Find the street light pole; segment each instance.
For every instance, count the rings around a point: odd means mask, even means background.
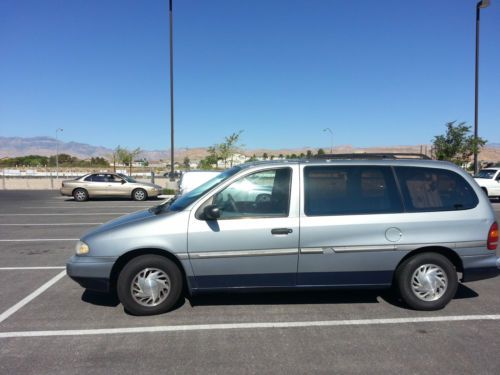
[[[330,133],[331,137],[331,143],[330,154],[333,154],[333,133],[331,129],[330,128],[326,128],[322,130],[324,131],[323,132],[329,131],[328,132]]]
[[[170,38],[170,107],[171,111],[170,115],[171,129],[171,162],[170,181],[174,181],[174,119],[174,93],[173,70],[173,15],[172,6],[173,0],[169,0],[169,16]]]
[[[59,166],[58,159],[59,149],[58,132],[62,132],[64,130],[61,128],[57,128],[56,131],[56,179],[58,179]]]
[[[478,137],[478,90],[479,68],[479,50],[480,18],[480,9],[488,7],[490,2],[489,0],[483,0],[478,2],[476,6],[476,32],[475,55],[475,105],[474,128],[474,141],[475,141],[473,158],[474,170],[475,176],[478,172],[478,151],[477,147]]]

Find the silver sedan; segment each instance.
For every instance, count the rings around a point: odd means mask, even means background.
[[[138,201],[142,201],[152,197],[156,197],[162,193],[162,187],[151,183],[139,182],[128,176],[122,174],[104,173],[86,174],[73,180],[67,180],[63,181],[60,191],[62,195],[69,196],[73,196],[76,201],[85,201],[91,198],[100,197],[127,197]]]

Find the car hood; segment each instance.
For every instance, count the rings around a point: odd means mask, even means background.
[[[83,240],[87,237],[109,231],[109,230],[124,226],[141,221],[144,221],[149,219],[155,217],[155,215],[147,209],[128,214],[117,218],[107,222],[103,224],[98,227],[93,229],[86,233],[82,238]]]
[[[475,178],[473,179],[477,182],[475,183],[482,184],[488,184],[494,181],[493,179],[479,178]]]
[[[138,183],[133,183],[134,185],[151,187],[159,189],[162,189],[162,187],[156,184],[145,182],[136,182]]]

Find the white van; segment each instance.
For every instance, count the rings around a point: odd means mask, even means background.
[[[221,173],[220,171],[190,171],[182,174],[182,175],[178,183],[179,189],[179,195],[183,195],[206,182]]]

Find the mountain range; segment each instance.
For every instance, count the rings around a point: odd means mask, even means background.
[[[114,150],[101,146],[95,146],[83,143],[58,141],[54,138],[48,137],[32,137],[28,138],[20,137],[0,137],[0,158],[30,155],[40,155],[47,156],[54,155],[57,148],[59,153],[65,153],[82,159],[86,159],[92,157],[105,157],[110,158]],[[385,146],[365,148],[359,148],[349,145],[334,146],[333,153],[376,152],[409,152],[416,153],[430,151],[430,145],[398,146]],[[306,153],[308,149],[316,153],[318,147],[304,147],[300,148],[280,149],[246,149],[241,152],[249,156],[255,155],[260,156],[264,153],[277,156],[281,155]],[[206,148],[182,148],[175,152],[175,159],[181,162],[186,155],[192,160],[200,160],[208,154]],[[496,143],[490,143],[481,151],[480,160],[496,161],[500,161],[500,144]],[[150,161],[167,160],[170,158],[170,152],[167,148],[166,150],[144,150],[139,157],[143,157]],[[329,151],[328,147],[324,147],[325,152]]]

